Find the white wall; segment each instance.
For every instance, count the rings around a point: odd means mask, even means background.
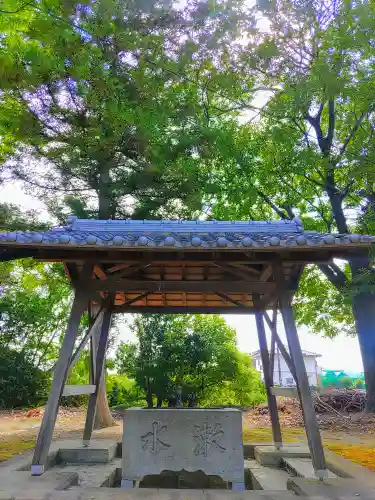
[[[293,378],[283,357],[275,355],[274,372],[274,385],[291,386],[295,386],[296,384]],[[309,384],[312,386],[317,386],[319,370],[317,365],[316,358],[309,356],[304,356],[304,360],[307,374],[309,379]],[[261,372],[263,380],[263,374],[260,356],[254,357],[255,367]]]

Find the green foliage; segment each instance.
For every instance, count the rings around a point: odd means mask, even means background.
[[[365,387],[364,380],[360,379],[356,379],[353,384],[356,389],[364,389]]]
[[[173,316],[163,315],[144,315],[136,318],[132,327],[137,334],[137,344],[121,343],[116,354],[116,364],[119,372],[134,378],[138,386],[144,390],[148,406],[153,406],[155,396],[159,405],[166,401],[170,405],[175,405],[176,391],[181,390],[183,403],[193,407],[197,403],[219,404],[220,399],[232,404],[250,404],[262,397],[262,385],[257,372],[251,365],[249,358],[240,354],[235,345],[235,331],[226,325],[225,321],[218,316],[182,315]]]
[[[91,3],[45,1],[41,6],[30,5],[0,17],[0,29],[3,34],[0,62],[0,86],[2,93],[0,124],[1,147],[0,158],[4,159],[5,172],[28,183],[34,193],[43,193],[51,211],[59,218],[65,218],[67,212],[99,218],[164,216],[170,214],[185,216],[201,209],[200,187],[208,174],[199,163],[199,151],[205,147],[205,130],[216,111],[216,104],[227,101],[215,93],[218,86],[234,87],[239,100],[250,93],[236,85],[237,78],[226,61],[230,46],[241,20],[237,12],[240,1],[190,3],[182,8],[169,0],[156,5],[145,2],[134,4],[117,0],[101,0]],[[214,65],[213,58],[223,63]]]
[[[349,376],[343,376],[338,379],[338,383],[339,387],[348,389],[353,387],[353,379]]]
[[[4,346],[0,348],[0,408],[17,408],[22,407],[37,406],[44,402],[46,398],[49,382],[49,378],[47,374],[34,366],[23,353]]]
[[[107,376],[106,384],[109,404],[110,407],[122,406],[126,408],[136,406],[144,406],[145,404],[144,393],[136,385],[135,381],[123,375],[117,374],[111,374]]]
[[[3,283],[3,288],[0,300],[0,326],[1,330],[0,343],[1,348],[22,349],[25,358],[37,367],[44,368],[49,368],[56,358],[61,338],[65,329],[71,301],[71,290],[64,273],[62,264],[46,264],[27,259],[16,261],[0,263],[1,275],[7,278]]]

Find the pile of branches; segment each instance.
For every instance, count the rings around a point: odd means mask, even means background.
[[[334,412],[342,414],[356,412],[363,412],[366,404],[366,391],[359,389],[333,389],[328,392],[319,394],[315,392],[313,396],[315,411],[319,413]]]

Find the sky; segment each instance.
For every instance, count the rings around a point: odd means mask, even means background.
[[[345,335],[340,335],[333,340],[314,334],[309,333],[308,328],[299,328],[298,332],[302,349],[320,354],[322,356],[318,360],[318,365],[324,369],[330,369],[357,372],[363,371],[361,356],[357,338],[349,337]],[[228,324],[236,330],[237,334],[237,343],[240,350],[249,353],[258,349],[258,344],[257,335],[254,317],[249,315],[223,315]],[[0,202],[12,203],[18,205],[24,210],[38,210],[42,218],[48,218],[43,201],[30,196],[24,193],[20,184],[15,181],[4,186],[0,186]],[[120,326],[120,340],[133,340],[131,331],[125,326]],[[279,323],[279,333],[284,343],[286,343],[285,336],[282,326],[282,322]]]

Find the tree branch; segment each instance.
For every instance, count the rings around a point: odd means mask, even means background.
[[[332,263],[331,265],[324,264],[320,264],[318,267],[332,284],[337,288],[342,288],[340,287],[346,286],[345,285],[347,281],[345,274],[336,266],[335,271],[337,272],[334,272],[332,268],[333,267]]]
[[[361,115],[357,120],[355,124],[347,137],[339,151],[338,158],[338,160],[342,157],[351,141],[360,127],[363,120],[369,111],[369,109],[364,112]]]

